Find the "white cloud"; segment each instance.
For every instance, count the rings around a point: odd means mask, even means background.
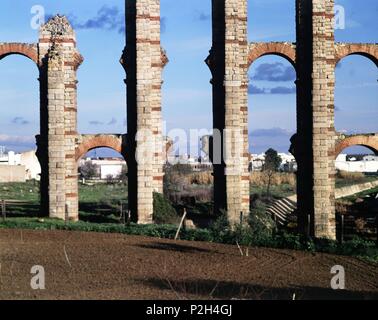
[[[378,86],[377,82],[363,82],[365,83],[353,84],[349,84],[351,85],[345,84],[336,85],[336,89],[352,89],[361,88],[376,87]]]
[[[0,143],[9,143],[24,144],[35,143],[35,137],[33,136],[16,136],[6,135],[2,134],[1,136],[0,134]]]

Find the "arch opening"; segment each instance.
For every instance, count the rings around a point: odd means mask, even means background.
[[[349,57],[361,57],[365,58],[376,65],[377,68],[378,66],[378,49],[376,53],[372,53],[361,51],[360,52],[358,48],[356,48],[355,51],[346,52],[342,52],[337,54],[337,59],[336,64],[342,63],[341,62],[342,60]]]
[[[38,53],[36,47],[33,45],[24,44],[18,43],[8,43],[4,44],[0,44],[0,61],[6,57],[14,55],[19,55],[27,58],[34,62],[38,67],[39,63],[38,58]]]
[[[290,63],[293,68],[296,69],[296,53],[294,44],[286,43],[281,43],[277,42],[275,43],[251,43],[249,46],[248,63],[249,67],[257,60],[262,57],[269,56],[275,56],[280,57],[284,59],[289,63]]]
[[[128,170],[127,163],[123,155],[113,148],[105,147],[94,147],[80,158],[78,162],[79,188],[79,219],[83,221],[95,223],[123,223],[127,222],[128,216]]]
[[[275,216],[274,205],[280,199],[285,199],[290,210],[294,210],[296,205],[293,199],[288,199],[296,195],[296,176],[297,164],[295,158],[290,152],[292,136],[296,133],[296,72],[292,64],[282,57],[275,55],[267,55],[261,57],[253,63],[249,71],[249,121],[249,134],[251,158],[249,167],[250,171],[251,211],[256,212],[263,209],[274,218]],[[288,221],[279,221],[280,226]]]
[[[112,135],[101,134],[97,135],[82,135],[78,144],[75,152],[76,161],[78,161],[89,152],[95,149],[102,148],[107,148],[112,149],[116,152],[121,154],[125,154],[124,149],[126,142],[126,135]]]
[[[335,187],[337,230],[337,235],[341,238],[341,231],[340,227],[343,222],[340,217],[343,216],[345,229],[344,239],[348,239],[355,235],[362,236],[366,239],[370,238],[369,231],[373,226],[368,222],[377,215],[373,208],[377,207],[376,199],[378,180],[378,141],[377,137],[378,127],[375,120],[378,116],[378,111],[376,103],[378,99],[377,82],[378,70],[377,57],[370,51],[373,47],[369,45],[337,45],[336,81],[335,88],[335,127],[339,137],[336,143],[335,156],[335,166],[336,172]],[[365,197],[360,197],[362,192]]]
[[[31,81],[30,79],[37,80],[39,75],[32,62],[24,57],[32,59],[21,52],[13,52],[4,53],[4,47],[0,46],[0,107],[2,114],[0,121],[0,185],[1,191],[0,200],[5,200],[7,216],[12,217],[35,217],[41,215],[41,164],[36,154],[37,148],[36,137],[40,132],[40,122],[39,90],[38,81]],[[21,75],[25,81],[20,81]]]
[[[378,68],[370,61],[365,57],[358,55],[352,55],[341,60],[336,67],[335,76],[336,76],[335,93],[335,127],[337,132],[348,135],[367,134],[378,132],[378,127],[375,120],[378,116],[378,108],[374,101],[378,101],[378,86],[377,82],[378,76]]]

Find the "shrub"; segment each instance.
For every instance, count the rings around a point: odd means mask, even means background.
[[[301,236],[297,234],[285,232],[281,232],[275,236],[271,245],[278,248],[285,248],[289,249],[298,250],[305,249],[307,245],[303,240]]]
[[[272,238],[277,227],[270,215],[266,214],[265,210],[254,210],[249,217],[249,226],[252,239],[252,244],[257,245],[262,244],[266,242],[270,242]]]
[[[211,224],[210,228],[214,241],[218,242],[231,243],[232,241],[232,231],[230,225],[228,221],[227,213],[223,211],[219,217]]]
[[[269,216],[263,213],[251,214],[248,223],[244,223],[238,224],[232,228],[228,221],[227,215],[224,211],[221,216],[212,224],[210,228],[214,241],[223,243],[232,244],[238,243],[244,246],[269,246],[273,241],[274,232],[275,228],[275,224]]]
[[[378,260],[378,248],[377,248],[375,243],[370,241],[367,241],[363,239],[356,236],[352,240],[348,241],[347,241],[342,245],[339,246],[339,249],[337,253],[344,255],[348,255],[365,256],[374,257],[374,259]]]
[[[108,174],[105,179],[106,183],[110,185],[114,183],[115,183],[116,179],[112,176],[114,175]]]
[[[155,223],[161,224],[172,223],[176,223],[178,219],[177,213],[173,206],[172,205],[163,195],[158,193],[154,193],[153,198],[153,219]]]

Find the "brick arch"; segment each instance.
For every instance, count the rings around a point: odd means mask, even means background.
[[[15,54],[17,55],[21,55],[26,57],[33,61],[37,66],[39,65],[38,52],[37,46],[33,44],[15,43],[0,43],[0,60],[9,55]]]
[[[90,151],[97,148],[109,148],[121,154],[125,157],[123,153],[123,139],[121,135],[83,135],[79,137],[79,141],[76,147],[75,154],[76,161],[80,160],[82,157]]]
[[[248,62],[248,66],[252,66],[250,65],[259,58],[263,56],[270,55],[276,55],[281,57],[285,59],[290,62],[293,67],[296,68],[296,49],[294,44],[286,42],[269,42],[267,43],[252,43],[249,45]]]
[[[336,145],[335,154],[336,158],[344,149],[354,146],[362,146],[367,148],[371,150],[376,154],[378,155],[378,135],[373,134],[375,135],[360,135],[352,136],[341,138],[337,141]]]
[[[349,44],[341,43],[336,45],[336,53],[335,57],[336,61],[336,64],[341,60],[346,57],[352,55],[360,55],[365,57],[372,61],[378,68],[378,45],[374,44]]]

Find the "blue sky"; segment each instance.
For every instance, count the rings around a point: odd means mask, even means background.
[[[47,14],[67,14],[77,28],[78,47],[85,60],[78,73],[78,125],[80,133],[125,133],[126,104],[124,79],[126,75],[118,62],[124,46],[123,21],[124,0],[112,0],[55,1],[47,0],[2,0],[0,12],[0,42],[37,42],[38,32],[30,27],[31,7],[37,4],[44,6]],[[193,129],[211,128],[211,75],[204,61],[211,47],[211,0],[161,0],[162,32],[162,45],[167,51],[170,61],[164,72],[163,101],[163,111],[168,131],[174,128]],[[251,137],[251,152],[261,153],[271,146],[282,152],[288,151],[290,137],[295,131],[295,94],[293,90],[295,74],[288,63],[281,58],[270,56],[259,59],[250,68],[251,85],[249,99],[249,125]],[[29,149],[35,135],[39,129],[38,72],[32,62],[20,56],[11,56],[0,61],[0,144],[16,150]],[[377,67],[366,58],[355,56],[343,59],[336,72],[336,128],[341,131],[352,132],[378,132],[378,108]],[[295,41],[295,21],[294,0],[249,0],[249,24],[248,29],[250,41]],[[346,12],[346,29],[336,31],[336,41],[378,43],[378,2],[374,0],[355,1],[351,0],[338,0],[337,4],[342,5]]]

